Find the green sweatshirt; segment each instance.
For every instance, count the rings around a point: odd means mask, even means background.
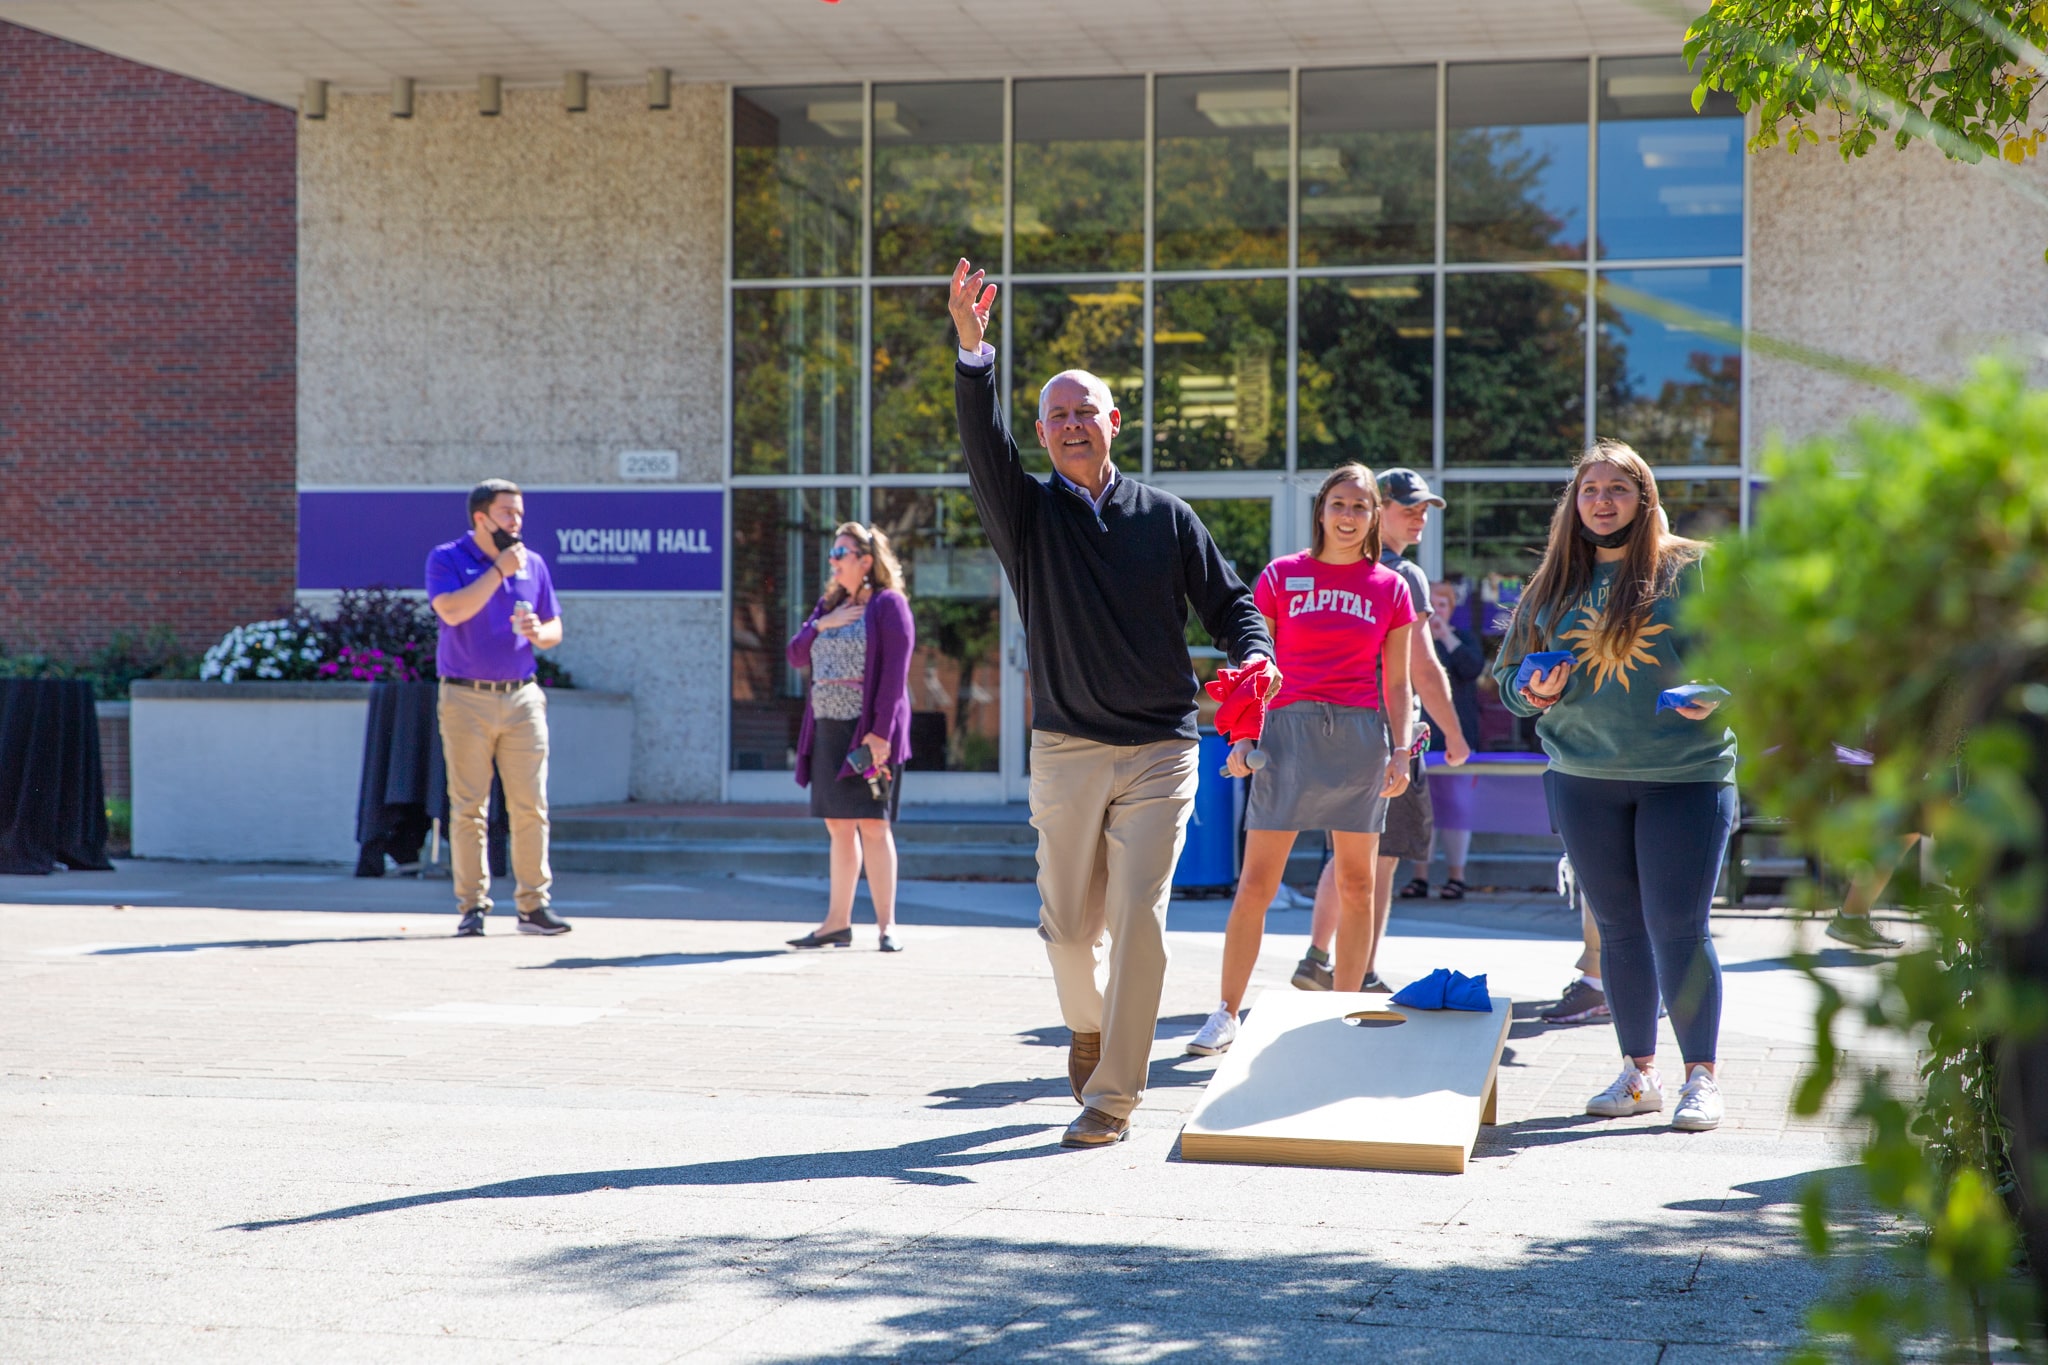
[[[1515,691],[1514,678],[1524,656],[1502,650],[1493,669],[1503,703],[1518,716],[1538,715],[1537,734],[1554,770],[1578,777],[1655,782],[1733,782],[1736,756],[1735,736],[1716,713],[1704,721],[1690,720],[1674,710],[1656,711],[1660,691],[1698,679],[1686,672],[1677,621],[1681,598],[1699,590],[1704,580],[1698,564],[1683,570],[1676,592],[1658,600],[1631,647],[1614,658],[1602,651],[1595,630],[1619,563],[1597,564],[1590,589],[1556,622],[1538,618],[1532,652],[1570,648],[1577,657],[1561,700],[1547,710],[1532,707]]]

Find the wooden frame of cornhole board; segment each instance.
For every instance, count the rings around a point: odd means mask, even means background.
[[[1512,1000],[1491,995],[1492,1012],[1406,1009],[1382,994],[1312,993],[1270,988],[1261,994],[1182,1132],[1181,1155],[1188,1160],[1462,1174],[1482,1124],[1495,1123],[1498,1064],[1511,1022]]]

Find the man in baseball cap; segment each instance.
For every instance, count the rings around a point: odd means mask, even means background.
[[[1375,930],[1364,990],[1388,991],[1375,970],[1376,947],[1386,928],[1393,891],[1392,882],[1402,859],[1414,860],[1423,867],[1423,895],[1433,833],[1431,798],[1419,753],[1415,756],[1409,789],[1389,802],[1375,885]],[[1409,587],[1418,622],[1426,622],[1433,610],[1428,576],[1405,552],[1421,541],[1431,508],[1447,505],[1415,470],[1396,466],[1376,476],[1385,504],[1382,511],[1382,563],[1402,577]],[[1428,630],[1411,631],[1410,673],[1416,701],[1445,739],[1445,761],[1452,766],[1464,764],[1471,751],[1456,714],[1449,679]],[[1334,981],[1328,953],[1336,931],[1337,905],[1331,865],[1326,863],[1316,896],[1309,952],[1296,969],[1292,984],[1307,990],[1330,990]]]

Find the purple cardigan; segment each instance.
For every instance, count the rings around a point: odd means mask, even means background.
[[[861,713],[854,732],[857,739],[871,733],[882,735],[890,746],[890,766],[899,769],[910,757],[910,709],[907,686],[910,657],[915,645],[915,627],[907,598],[899,591],[884,589],[871,595],[864,619],[867,643]],[[823,597],[786,649],[791,668],[808,669],[824,603]],[[815,731],[814,717],[807,688],[797,755],[796,780],[799,786],[808,786]],[[855,775],[843,761],[838,775],[843,778]]]

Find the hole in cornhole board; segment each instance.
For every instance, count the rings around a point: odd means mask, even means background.
[[[1405,1024],[1407,1020],[1405,1015],[1387,1011],[1359,1011],[1344,1016],[1346,1023],[1361,1028],[1385,1028]]]

